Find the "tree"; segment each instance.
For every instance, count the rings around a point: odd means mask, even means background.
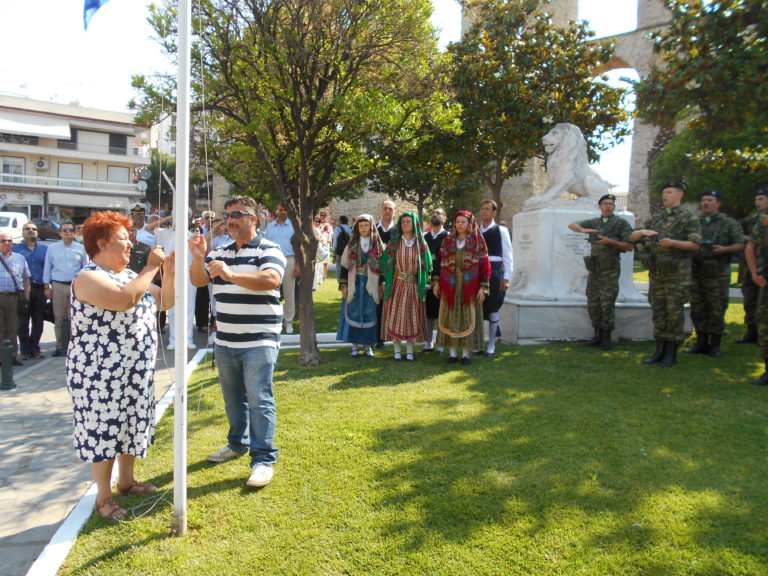
[[[710,151],[702,150],[700,142],[692,130],[686,129],[676,136],[664,147],[652,166],[649,186],[655,196],[660,199],[663,184],[671,180],[682,179],[688,184],[687,200],[695,202],[703,191],[713,188],[722,194],[724,207],[731,216],[744,217],[754,209],[753,193],[768,182],[765,159],[750,161],[744,158],[738,159],[730,157],[718,159],[711,156],[713,150],[720,150],[725,156],[724,150],[734,150],[737,146],[744,150],[748,150],[764,141],[764,135],[759,131],[747,128],[738,135],[725,134],[716,140],[710,141]]]
[[[463,156],[492,192],[494,200],[501,206],[501,189],[506,180],[521,173],[530,159],[543,152],[541,137],[557,122],[568,122],[579,126],[590,145],[590,158],[596,159],[598,150],[605,149],[604,136],[610,132],[618,143],[628,132],[628,114],[622,107],[623,91],[593,79],[595,69],[611,57],[614,47],[607,42],[588,42],[592,34],[585,23],[572,23],[566,28],[555,27],[548,15],[539,11],[540,0],[467,0],[465,7],[475,19],[460,42],[449,45],[449,51],[455,56],[453,83],[456,98],[463,108]]]
[[[193,28],[200,32],[193,46],[193,87],[198,111],[205,105],[210,120],[211,152],[216,167],[232,178],[238,170],[244,191],[257,195],[268,192],[287,206],[295,231],[294,242],[297,261],[302,270],[300,282],[301,365],[315,365],[321,361],[315,335],[311,288],[317,244],[311,217],[334,196],[353,194],[373,174],[387,165],[389,152],[422,137],[422,126],[427,119],[438,124],[447,96],[431,88],[428,63],[436,52],[436,38],[428,19],[432,8],[428,0],[200,0],[194,5]],[[172,4],[167,4],[150,18],[169,51],[174,51],[174,37],[168,34]],[[159,95],[167,95],[167,85],[160,79],[155,85],[142,78],[144,98],[136,105],[146,110]]]
[[[766,47],[768,32],[768,4],[762,0],[668,0],[666,4],[672,15],[670,26],[654,35],[654,50],[661,56],[662,64],[654,67],[649,75],[636,85],[638,115],[664,128],[681,123],[690,130],[698,145],[697,155],[703,165],[709,163],[722,169],[728,164],[738,170],[747,166],[765,171],[768,152],[764,143],[768,134],[768,112],[765,105],[768,94],[768,54]],[[752,144],[748,150],[743,149],[751,139]],[[758,142],[752,137],[758,133]]]

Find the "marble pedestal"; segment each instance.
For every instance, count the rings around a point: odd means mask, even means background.
[[[574,340],[591,338],[593,331],[586,307],[586,287],[587,273],[583,259],[591,250],[587,235],[575,233],[568,229],[568,224],[599,216],[599,210],[594,204],[571,200],[560,202],[554,206],[520,213],[514,216],[512,241],[514,265],[513,276],[501,314],[502,341],[513,344],[530,343],[552,340]],[[621,255],[621,275],[616,310],[616,327],[613,333],[613,339],[653,339],[653,331],[650,306],[645,295],[636,290],[633,280],[633,252],[628,252]],[[616,215],[625,218],[633,228],[636,218],[630,212],[621,212]]]

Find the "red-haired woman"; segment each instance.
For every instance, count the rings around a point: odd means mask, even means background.
[[[91,463],[93,477],[97,485],[95,511],[106,518],[119,519],[127,512],[113,501],[110,475],[116,458],[119,466],[118,490],[122,495],[157,491],[153,485],[136,481],[134,477],[134,458],[144,456],[154,437],[154,395],[153,376],[157,344],[155,313],[157,309],[169,309],[174,301],[174,255],[165,256],[160,248],[154,248],[149,254],[146,266],[137,274],[126,267],[132,250],[128,232],[132,222],[124,215],[109,211],[92,214],[83,225],[84,246],[91,260],[76,277],[72,284],[71,337],[66,366],[67,382],[74,408],[73,418],[75,447],[80,459]],[[162,288],[151,283],[152,279],[161,267],[163,276]]]
[[[438,323],[437,346],[446,348],[450,350],[449,364],[458,362],[457,350],[460,346],[463,350],[461,364],[471,364],[469,356],[470,351],[480,349],[483,345],[483,313],[482,304],[488,291],[491,268],[484,239],[471,212],[459,210],[454,217],[452,231],[444,240],[440,250],[439,280],[433,283],[433,294],[441,299]]]

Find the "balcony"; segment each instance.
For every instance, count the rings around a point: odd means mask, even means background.
[[[149,145],[129,145],[125,147],[110,146],[33,137],[22,137],[0,134],[0,155],[9,153],[26,155],[55,157],[67,161],[73,159],[119,163],[137,166],[149,164],[150,155]]]
[[[124,183],[52,177],[48,176],[38,176],[22,174],[11,174],[1,173],[0,178],[0,190],[9,189],[24,191],[60,192],[73,194],[119,196],[142,196],[134,183]]]

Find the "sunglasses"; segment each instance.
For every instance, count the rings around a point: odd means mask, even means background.
[[[0,243],[12,243],[12,240],[6,239],[0,239]]]
[[[22,229],[25,231],[37,231],[38,229],[34,227],[26,227]]]
[[[249,212],[244,212],[235,210],[230,212],[222,212],[221,216],[225,220],[231,218],[238,219],[244,216],[254,216],[256,215]]]
[[[63,232],[71,232],[73,233],[75,231],[74,228],[61,228],[60,231]]]

